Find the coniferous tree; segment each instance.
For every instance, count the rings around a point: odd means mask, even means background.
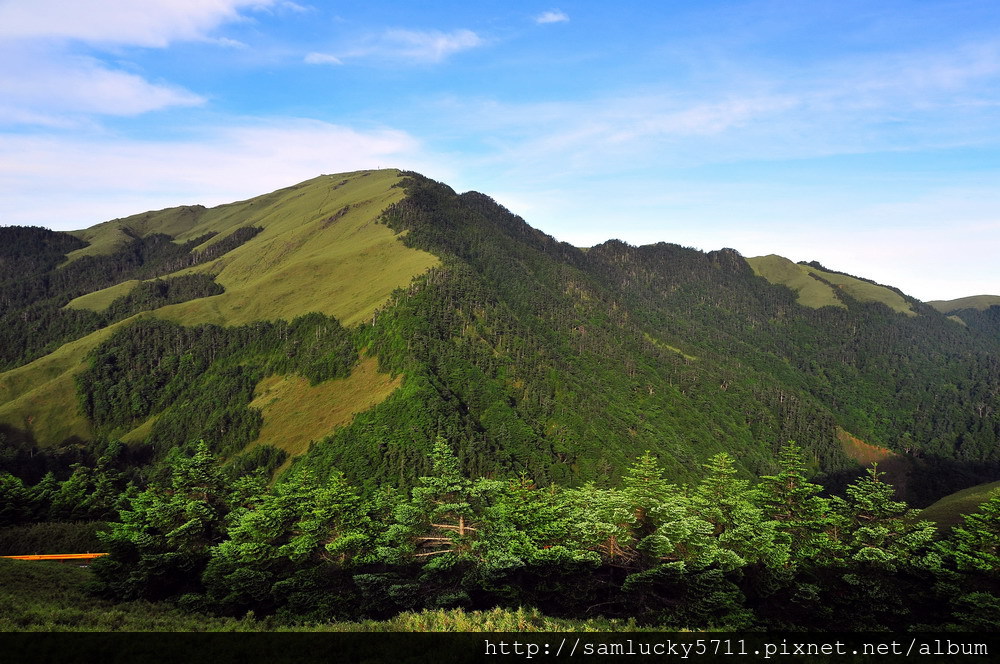
[[[948,566],[956,570],[959,574],[949,574],[941,585],[941,590],[948,595],[952,608],[952,619],[960,628],[977,631],[994,632],[1000,629],[1000,493],[994,493],[976,512],[964,515],[962,523],[953,527],[947,538],[938,544],[938,549]]]
[[[149,598],[158,599],[201,591],[200,576],[209,558],[210,548],[224,538],[226,517],[229,506],[225,479],[204,442],[198,441],[191,456],[179,452],[173,456],[169,481],[163,485],[153,485],[130,499],[128,506],[120,512],[120,522],[113,523],[109,532],[100,536],[107,546],[109,555],[96,561],[93,567],[100,591],[121,599]]]
[[[845,525],[845,519],[832,511],[829,500],[818,495],[824,487],[807,480],[803,450],[793,441],[789,441],[780,449],[777,461],[780,470],[777,475],[760,477],[758,486],[763,510],[766,518],[776,521],[778,531],[788,536],[789,548],[789,565],[807,564],[836,555],[840,545],[838,541],[839,534]]]

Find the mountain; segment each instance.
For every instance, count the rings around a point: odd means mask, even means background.
[[[912,498],[926,503],[950,491],[1000,477],[999,336],[985,324],[963,324],[895,289],[813,264],[796,264],[776,256],[746,259],[730,248],[706,253],[667,243],[638,247],[614,240],[583,250],[550,238],[481,193],[462,193],[413,173],[385,170],[323,176],[270,194],[216,208],[182,207],[136,215],[69,234],[33,229],[0,229],[0,267],[0,434],[5,440],[1,467],[34,482],[47,470],[65,472],[73,461],[94,462],[107,440],[124,441],[130,465],[151,469],[174,448],[202,438],[233,467],[326,475],[336,468],[364,486],[407,484],[428,470],[427,455],[439,434],[452,442],[466,471],[478,475],[524,472],[540,483],[614,482],[634,457],[652,450],[675,479],[694,479],[712,454],[729,451],[748,475],[772,472],[777,449],[790,438],[802,444],[830,487],[858,474],[863,455],[901,459],[899,474]]]
[[[990,295],[980,295],[967,297],[949,301],[935,301],[927,303],[961,325],[965,325],[986,334],[1000,336],[1000,296]]]
[[[931,301],[927,303],[942,313],[948,314],[965,309],[973,309],[981,311],[1000,304],[1000,296],[994,295],[977,295],[946,301]]]

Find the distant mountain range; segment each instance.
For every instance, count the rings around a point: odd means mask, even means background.
[[[281,472],[330,473],[335,467],[365,486],[409,483],[427,470],[427,453],[438,434],[452,441],[466,470],[478,474],[525,472],[541,483],[612,482],[636,455],[652,450],[676,479],[696,478],[708,456],[727,450],[748,474],[772,472],[778,447],[791,438],[802,444],[829,487],[858,475],[861,461],[896,459],[896,479],[914,500],[925,503],[964,486],[1000,477],[1000,295],[923,303],[894,288],[812,263],[799,265],[779,256],[745,258],[730,248],[706,253],[667,243],[636,247],[614,239],[585,250],[552,239],[479,192],[460,193],[417,174],[382,170],[323,176],[256,198],[212,208],[186,206],[134,215],[68,234],[32,228],[0,228],[0,468],[35,482],[47,469],[64,472],[73,461],[89,462],[108,439],[126,442],[135,465],[153,468],[173,448],[202,438],[229,463]]]

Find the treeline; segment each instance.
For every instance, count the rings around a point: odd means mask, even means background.
[[[449,444],[438,438],[432,452],[432,472],[408,492],[382,491],[364,496],[337,473],[322,482],[304,473],[269,488],[262,478],[249,475],[234,484],[226,479],[204,444],[189,455],[174,457],[170,478],[132,497],[104,538],[110,555],[94,564],[98,592],[119,599],[173,599],[188,608],[239,616],[249,611],[303,621],[386,616],[408,609],[534,606],[549,615],[568,617],[633,617],[641,623],[686,628],[864,631],[871,630],[995,630],[1000,624],[1000,563],[995,546],[1000,537],[1000,496],[993,499],[949,533],[939,533],[929,522],[920,522],[875,469],[849,486],[844,497],[823,498],[820,486],[809,481],[801,450],[792,442],[782,449],[779,471],[754,483],[738,479],[731,456],[719,453],[705,465],[705,478],[694,484],[671,484],[652,455],[638,457],[617,487],[540,488],[526,477],[472,479],[463,474]]]
[[[249,240],[263,229],[256,227],[242,227],[202,251],[192,251],[216,235],[214,231],[179,245],[168,235],[156,233],[142,236],[127,227],[122,228],[128,239],[110,255],[84,256],[66,265],[60,265],[70,251],[85,247],[86,243],[70,235],[41,228],[0,227],[0,244],[4,249],[0,256],[0,370],[17,367],[52,351],[61,345],[137,312],[223,292],[210,275],[189,275],[138,286],[103,312],[63,308],[76,297],[132,279],[150,279],[212,260]]]
[[[157,417],[143,443],[152,449],[155,457],[160,459],[180,440],[205,439],[213,452],[232,459],[258,437],[262,421],[259,410],[249,407],[257,383],[268,375],[296,373],[315,383],[347,376],[359,357],[350,333],[334,318],[315,313],[289,321],[263,322],[228,328],[211,325],[190,327],[155,319],[141,319],[119,331],[89,355],[89,367],[76,376],[81,408],[101,436],[114,439],[153,416]],[[285,457],[278,455],[266,460],[271,469],[281,464]]]
[[[387,482],[405,486],[426,469],[426,457],[438,433],[453,441],[464,469],[473,475],[523,470],[540,483],[616,482],[629,460],[647,448],[658,454],[673,477],[694,480],[704,459],[718,452],[738,450],[737,464],[748,475],[773,471],[773,451],[787,438],[810,440],[810,463],[831,472],[857,468],[840,450],[834,417],[804,391],[696,344],[701,339],[668,335],[649,326],[615,289],[587,271],[583,252],[542,234],[480,194],[457,195],[445,186],[416,177],[407,186],[407,198],[387,211],[381,219],[395,231],[406,231],[404,242],[442,257],[442,264],[400,291],[357,332],[359,345],[378,357],[383,370],[405,374],[404,384],[394,395],[314,447],[292,469],[321,475],[333,466],[369,488]]]
[[[106,445],[93,464],[76,463],[71,466],[69,477],[59,478],[55,471],[49,471],[36,483],[30,483],[0,467],[0,528],[50,522],[89,522],[116,519],[120,509],[128,504],[128,499],[137,493],[136,486],[143,481],[128,446],[116,441]]]
[[[809,309],[796,303],[794,292],[759,279],[735,250],[704,252],[665,243],[638,248],[614,240],[584,251],[553,240],[479,193],[461,194],[414,174],[404,182],[408,197],[385,212],[384,223],[405,234],[404,243],[440,255],[443,265],[401,292],[375,318],[368,337],[384,365],[421,381],[427,400],[416,412],[436,412],[437,431],[425,427],[419,441],[389,432],[396,442],[369,439],[362,429],[343,431],[329,449],[317,445],[318,466],[331,463],[354,476],[340,448],[379,464],[378,444],[427,451],[436,431],[461,442],[462,461],[489,456],[512,440],[535,465],[524,468],[540,481],[565,481],[565,465],[583,469],[582,477],[614,476],[614,470],[644,448],[660,453],[673,476],[686,477],[710,453],[740,449],[738,464],[756,474],[769,472],[773,449],[789,438],[809,441],[809,455],[821,469],[837,475],[850,467],[836,438],[837,427],[911,457],[920,479],[907,485],[921,505],[958,488],[993,479],[1000,470],[1000,412],[991,407],[1000,389],[1000,338],[981,329],[966,328],[913,301],[920,314],[909,318],[877,303],[859,302],[842,293],[846,308]],[[487,384],[499,394],[488,405],[503,412],[506,433],[491,434],[484,422],[497,421],[476,406],[475,393]],[[374,413],[365,425],[368,431],[392,423]],[[430,404],[435,392],[445,406]]]

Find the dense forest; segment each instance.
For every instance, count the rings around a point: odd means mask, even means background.
[[[799,306],[792,292],[755,276],[740,255],[730,249],[706,253],[666,243],[636,248],[615,240],[583,251],[542,234],[480,193],[456,194],[446,186],[413,174],[401,182],[408,195],[379,218],[406,243],[439,256],[443,262],[391,297],[367,324],[344,331],[335,319],[191,328],[140,318],[115,334],[91,353],[90,368],[76,377],[81,408],[92,424],[98,447],[152,416],[158,416],[133,456],[157,459],[179,442],[202,439],[228,460],[245,450],[258,434],[261,416],[249,407],[254,385],[268,374],[299,373],[314,383],[348,374],[360,351],[378,359],[381,369],[406,378],[390,398],[316,444],[292,468],[322,476],[335,466],[364,487],[409,486],[427,467],[426,456],[438,434],[454,442],[463,468],[472,475],[524,471],[541,483],[615,482],[630,459],[648,449],[659,455],[672,478],[694,480],[709,456],[728,451],[746,477],[772,472],[778,446],[790,439],[804,441],[811,466],[832,489],[842,489],[861,469],[845,455],[837,432],[844,431],[909,457],[914,480],[905,483],[909,498],[921,505],[963,486],[995,478],[1000,466],[1000,410],[994,407],[1000,387],[1000,340],[985,311],[964,327],[914,300],[919,316],[903,316],[878,303],[859,302],[842,293],[846,308]],[[57,266],[60,257],[81,244],[69,236],[40,229],[2,229],[25,248],[4,264],[5,362],[18,365],[60,343],[141,311],[222,291],[208,274],[185,274],[140,283],[101,312],[63,308],[70,298],[119,279],[151,277],[217,257],[251,239],[261,229],[245,227],[199,252],[208,235],[179,245],[158,234],[132,238],[114,253]],[[34,449],[28,436],[8,426],[3,433],[30,456],[65,454],[56,449]],[[55,462],[37,458],[30,479],[35,480]]]
[[[999,496],[944,535],[896,498],[876,467],[849,485],[842,497],[822,497],[822,487],[809,480],[801,448],[791,442],[781,449],[777,473],[751,482],[739,478],[730,455],[716,454],[705,464],[703,479],[689,485],[669,482],[654,456],[643,454],[627,468],[619,485],[603,489],[590,482],[577,488],[540,487],[526,476],[491,478],[464,476],[450,444],[439,438],[432,447],[431,471],[409,491],[362,492],[334,471],[325,481],[305,472],[271,487],[261,472],[241,475],[219,464],[203,442],[170,454],[169,473],[140,492],[132,486],[117,498],[118,513],[92,514],[116,519],[99,537],[110,555],[95,562],[93,592],[112,598],[172,600],[189,609],[242,617],[247,611],[291,621],[384,618],[406,610],[533,606],[554,617],[633,617],[638,623],[678,628],[869,631],[946,630],[995,631],[1000,625]],[[1,484],[4,524],[30,520],[43,507],[65,519],[65,489],[46,495],[7,476]],[[121,481],[108,457],[92,478],[92,496]]]
[[[909,297],[914,316],[836,291],[844,307],[802,307],[792,290],[767,282],[733,249],[706,252],[664,243],[636,248],[614,239],[584,251],[546,236],[481,193],[463,194],[413,173],[398,182],[406,194],[373,222],[441,262],[396,291],[360,324],[349,326],[322,312],[234,325],[183,325],[156,317],[158,308],[225,293],[211,271],[186,271],[237,251],[265,229],[247,224],[221,239],[209,232],[184,242],[123,227],[127,240],[112,253],[67,259],[84,241],[45,229],[0,228],[0,371],[23,366],[67,343],[128,318],[92,348],[73,378],[77,404],[93,435],[42,446],[26,426],[0,423],[0,525],[60,541],[106,546],[111,555],[96,565],[97,591],[118,599],[172,599],[191,609],[331,619],[360,613],[374,618],[426,607],[536,606],[550,615],[624,617],[676,627],[799,629],[991,629],[998,626],[997,499],[947,534],[917,520],[913,510],[957,489],[1000,477],[1000,307],[963,310],[960,323]],[[260,440],[265,415],[253,403],[258,386],[269,376],[298,376],[314,386],[346,378],[366,359],[400,381],[389,397],[308,445],[300,457]],[[847,432],[904,459],[906,474],[897,491],[877,468],[864,468],[844,451]],[[99,310],[67,307],[74,298],[134,279],[138,283]],[[350,212],[346,206],[322,222],[326,229]],[[99,545],[92,533],[109,521]]]
[[[249,240],[262,229],[249,227],[239,229],[201,251],[194,250],[214,237],[212,233],[178,245],[166,234],[152,234],[142,237],[123,226],[130,239],[110,255],[82,257],[65,265],[60,265],[70,251],[83,248],[86,244],[73,236],[40,228],[2,227],[0,233],[0,370],[16,367],[51,352],[63,344],[139,312],[191,299],[218,294],[223,290],[208,274],[190,274],[138,284],[132,291],[117,299],[101,313],[86,309],[66,308],[67,304],[76,297],[130,280],[157,277],[212,260]]]
[[[404,242],[444,257],[444,265],[417,280],[358,333],[384,366],[408,376],[401,392],[316,448],[300,465],[319,471],[333,465],[360,479],[354,468],[382,468],[391,479],[393,466],[417,466],[437,433],[457,442],[464,467],[474,474],[487,473],[503,458],[542,482],[615,477],[629,459],[649,448],[661,455],[672,477],[693,477],[703,460],[716,452],[731,451],[740,467],[755,475],[772,470],[775,452],[786,439],[805,440],[811,462],[840,487],[852,467],[836,437],[838,427],[913,458],[918,479],[910,484],[915,501],[925,503],[949,490],[997,476],[1000,412],[981,405],[995,403],[1000,386],[999,335],[987,329],[970,331],[914,301],[924,315],[909,318],[878,304],[845,299],[848,308],[809,309],[794,303],[794,293],[756,277],[735,251],[702,252],[666,244],[635,248],[614,240],[584,252],[542,234],[479,193],[457,195],[445,186],[416,176],[406,183],[408,196],[382,216],[387,225],[406,234]]]

